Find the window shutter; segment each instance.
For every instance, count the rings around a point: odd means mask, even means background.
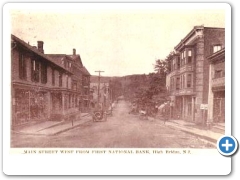
[[[34,73],[33,64],[34,64],[33,61],[35,60],[31,60],[31,80],[34,81]]]

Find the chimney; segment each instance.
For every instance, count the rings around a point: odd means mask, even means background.
[[[37,41],[37,45],[38,49],[41,53],[44,53],[43,46],[44,42],[42,41]]]
[[[74,47],[73,51],[73,55],[76,55],[76,49]]]

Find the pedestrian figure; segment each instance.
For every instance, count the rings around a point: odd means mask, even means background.
[[[165,123],[165,122],[169,120],[170,116],[170,107],[171,109],[169,101],[165,103],[164,104],[163,111],[163,115],[164,125]]]
[[[168,102],[166,102],[162,104],[158,107],[158,115],[160,119],[164,121],[164,125],[165,123],[170,117],[170,103]]]

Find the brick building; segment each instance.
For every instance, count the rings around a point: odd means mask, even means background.
[[[217,51],[208,57],[209,63],[210,61],[209,74],[209,86],[208,103],[209,107],[208,112],[208,122],[211,123],[217,123],[221,122],[224,123],[225,121],[225,48],[222,49],[218,51]]]
[[[206,105],[207,107],[208,101],[209,79],[209,62],[207,58],[210,55],[215,51],[224,47],[225,45],[225,28],[216,28],[200,26],[196,26],[176,45],[175,50],[176,54],[172,58],[170,62],[171,66],[170,72],[167,76],[166,84],[169,91],[173,106],[173,118],[179,118],[190,121],[195,121],[196,123],[205,122],[207,119],[207,112],[201,109],[202,105]]]
[[[33,121],[60,120],[64,120],[80,118],[81,113],[80,108],[82,101],[82,85],[80,84],[75,85],[76,73],[73,68],[72,64],[74,60],[67,57],[61,61],[44,54],[43,45],[43,41],[38,41],[38,46],[36,47],[32,46],[13,35],[11,35],[11,62],[12,66],[11,75],[11,81],[12,88],[11,92],[12,98],[12,119],[11,124],[13,126]],[[83,71],[87,71],[83,66]],[[78,86],[79,90],[75,87]],[[85,76],[89,77],[89,74]]]

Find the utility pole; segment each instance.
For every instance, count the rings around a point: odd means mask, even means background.
[[[100,73],[105,71],[99,71],[101,70],[97,71],[94,71],[99,73],[98,78],[98,103],[99,105],[100,92]]]

